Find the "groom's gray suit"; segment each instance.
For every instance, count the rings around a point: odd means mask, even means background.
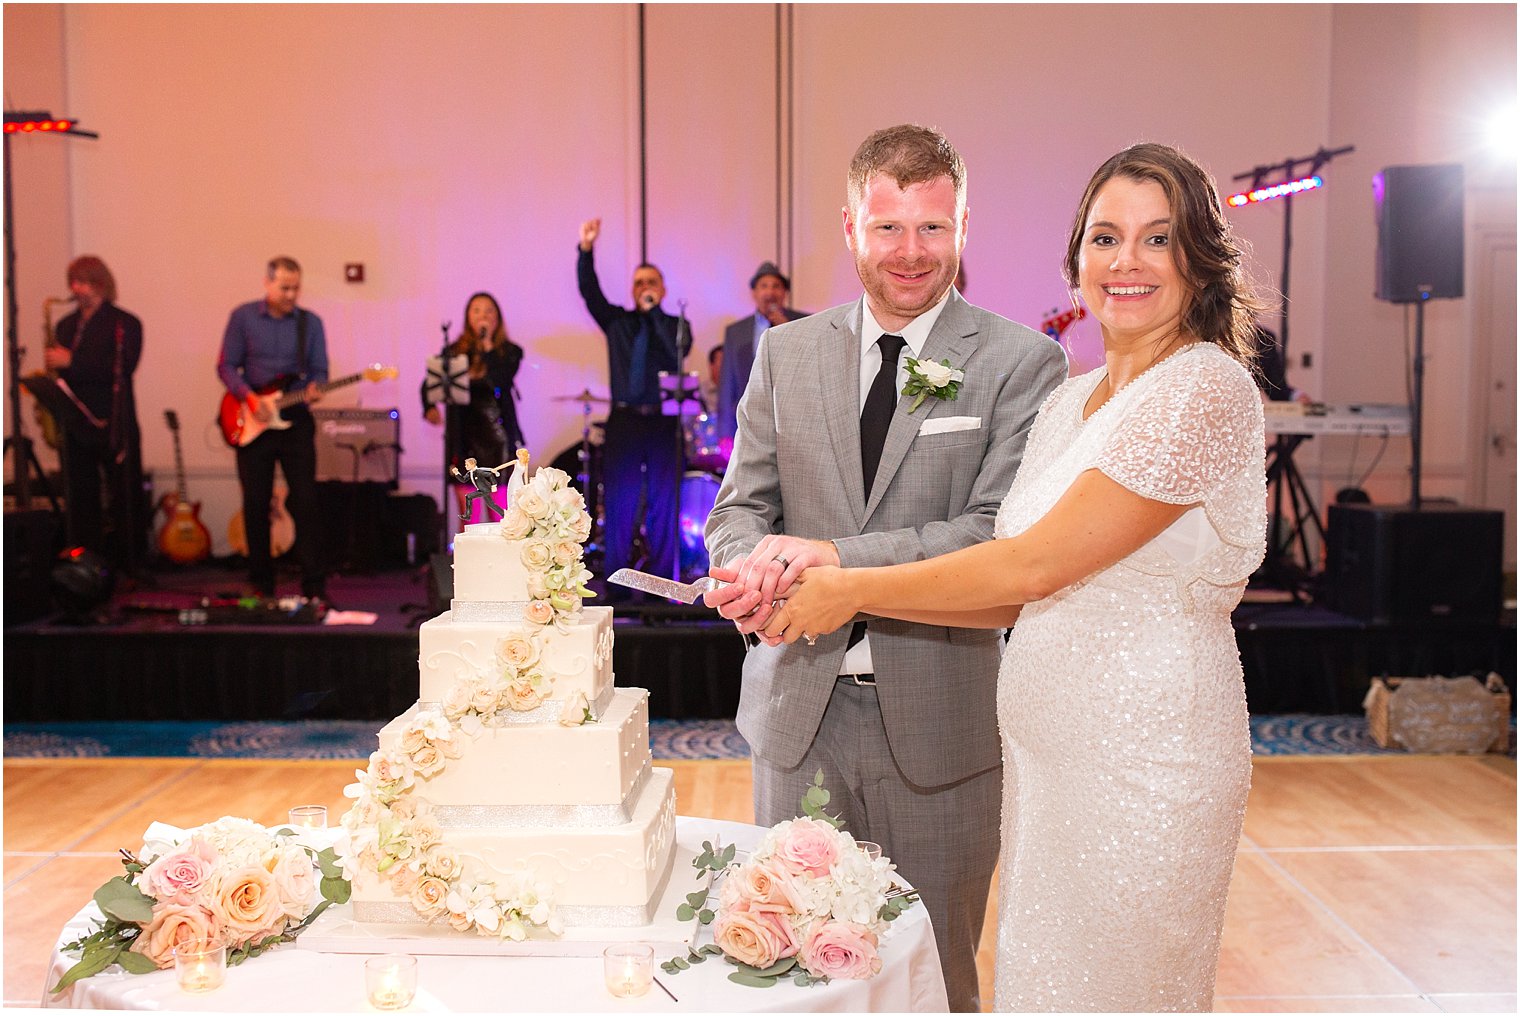
[[[991,538],[996,513],[1017,469],[1033,418],[1047,394],[1066,377],[1066,359],[1059,345],[1037,332],[969,304],[953,289],[922,350],[921,361],[947,361],[966,375],[954,402],[929,396],[912,414],[908,396],[898,400],[869,498],[863,492],[859,423],[862,305],[860,300],[766,331],[739,411],[734,453],[706,530],[712,562],[732,568],[769,532],[834,542],[844,567],[886,565],[943,554]],[[974,957],[998,846],[1001,778],[995,692],[1001,642],[999,631],[951,628],[872,618],[867,625],[876,685],[870,689],[837,677],[847,645],[849,625],[809,645],[755,646],[746,657],[737,723],[756,756],[756,820],[767,825],[796,815],[800,797],[821,765],[834,801],[856,838],[878,841],[920,891],[935,926],[952,1008],[973,1008],[977,995]],[[869,773],[874,766],[899,777],[891,791],[881,792]],[[945,589],[946,609],[955,606],[955,589]],[[840,743],[839,730],[864,740]]]

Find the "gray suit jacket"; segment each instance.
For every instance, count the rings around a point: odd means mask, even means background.
[[[727,325],[723,344],[724,353],[717,404],[717,422],[719,437],[731,437],[735,434],[737,407],[750,377],[755,356],[755,339],[754,335],[755,313]],[[806,316],[806,312],[787,307],[781,310],[787,321],[794,321]]]
[[[923,359],[949,362],[966,373],[956,402],[930,397],[910,416],[911,398],[899,398],[869,499],[863,496],[859,430],[860,300],[767,331],[740,408],[733,457],[705,530],[711,561],[725,566],[743,558],[768,532],[835,541],[845,566],[874,566],[917,560],[949,552],[991,538],[995,516],[1016,472],[1034,416],[1047,395],[1066,377],[1066,358],[1059,345],[1040,333],[969,304],[953,291],[923,348]],[[868,624],[880,705],[894,759],[911,782],[928,788],[951,783],[1000,764],[995,702],[1000,633],[872,618]],[[737,722],[755,753],[781,767],[797,765],[815,736],[847,646],[848,626],[809,645],[755,646],[746,656]],[[921,435],[926,420],[975,417],[976,427]]]

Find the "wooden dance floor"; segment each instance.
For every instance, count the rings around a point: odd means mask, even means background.
[[[1231,890],[1216,1003],[1217,1011],[1516,1012],[1516,763],[1505,757],[1301,756],[1256,759],[1245,829]],[[46,963],[59,929],[105,879],[121,872],[115,850],[139,847],[143,831],[154,819],[189,826],[231,813],[274,824],[296,803],[325,802],[336,816],[346,805],[341,788],[353,778],[354,762],[122,759],[118,760],[7,760],[4,769],[4,999],[7,1006],[36,1006],[40,1002]],[[750,768],[742,761],[661,761],[675,770],[680,813],[750,822]],[[979,962],[986,999],[990,1000],[995,913],[991,912]]]

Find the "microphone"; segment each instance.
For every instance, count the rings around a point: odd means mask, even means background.
[[[655,293],[647,291],[639,297],[639,305],[646,312],[653,309],[658,304],[658,299]]]

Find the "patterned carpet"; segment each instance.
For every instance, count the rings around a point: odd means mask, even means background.
[[[4,724],[3,751],[6,758],[191,757],[196,758],[330,759],[366,759],[374,746],[379,723],[364,721],[305,721],[297,722],[198,723],[174,722]],[[1364,716],[1290,714],[1252,718],[1253,753],[1265,756],[1294,755],[1388,754],[1372,740]],[[657,759],[748,759],[749,747],[729,720],[654,720],[650,725],[653,756]]]

